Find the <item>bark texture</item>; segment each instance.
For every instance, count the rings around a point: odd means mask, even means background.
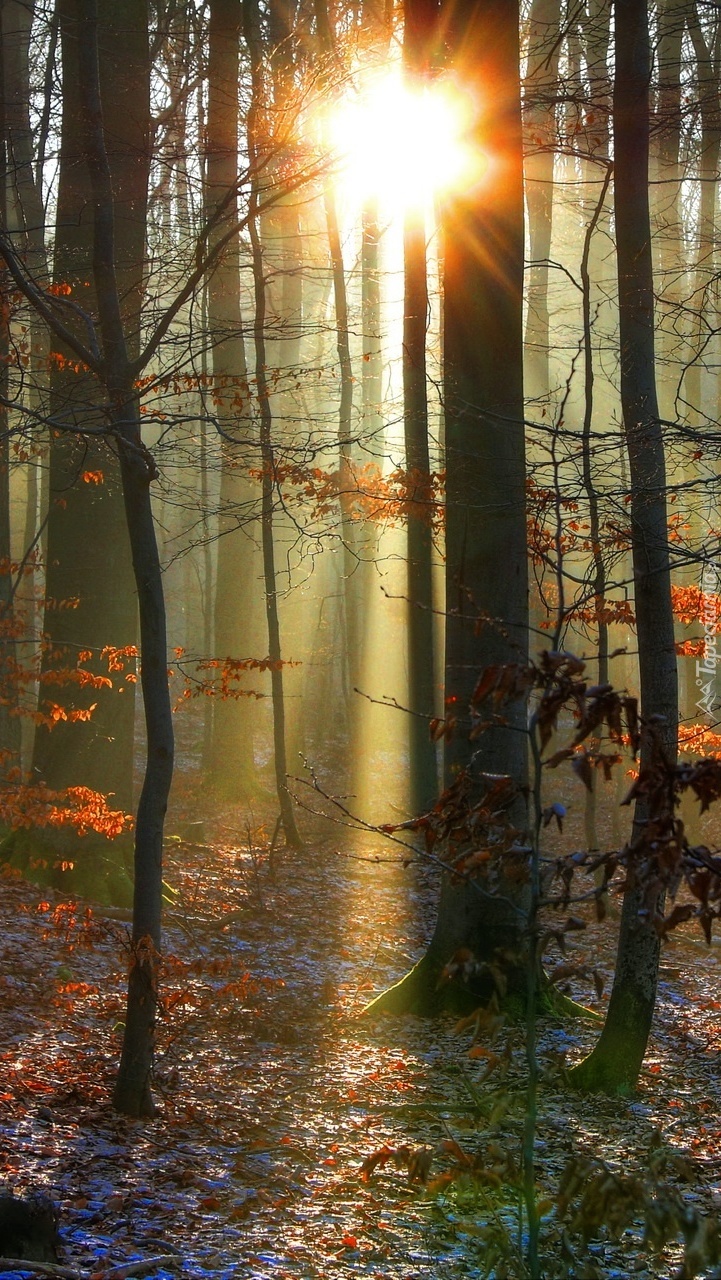
[[[647,6],[644,0],[629,0],[616,7],[616,64],[613,104],[615,171],[614,199],[617,236],[622,406],[628,455],[631,492],[632,550],[640,673],[641,712],[645,719],[658,718],[664,750],[671,761],[675,760],[677,728],[677,675],[670,587],[664,446],[656,396],[654,350],[654,304],[648,188],[649,105],[648,92],[650,62]],[[640,884],[626,892],[623,906],[616,969],[606,1022],[597,1047],[570,1075],[575,1086],[612,1093],[633,1090],[646,1048],[656,997],[659,950],[658,936],[641,911],[647,895]],[[647,813],[643,802],[637,802],[632,843],[642,842]],[[650,763],[651,745],[647,736],[641,751],[641,766]]]
[[[97,0],[78,0],[73,8],[77,46],[79,157],[87,171],[92,254],[91,273],[97,309],[97,330],[91,332],[87,363],[93,368],[101,391],[95,400],[119,459],[127,542],[130,548],[140,616],[141,674],[147,744],[145,771],[135,825],[134,890],[132,948],[123,1050],[113,1098],[116,1108],[132,1116],[150,1116],[154,1110],[150,1087],[157,999],[157,968],[161,939],[163,825],[173,768],[173,732],[168,680],[163,586],[150,497],[150,482],[158,474],[142,440],[136,381],[141,368],[132,355],[138,333],[124,313],[123,275],[117,260],[116,228],[124,215],[115,193],[106,139],[115,137],[116,118],[104,119],[100,46],[108,31],[100,26]],[[123,31],[147,64],[148,18],[146,6],[134,0],[122,9]],[[149,100],[142,101],[136,85],[136,108],[149,116]]]
[[[49,641],[43,664],[46,675],[59,666],[76,667],[79,650],[93,650],[90,668],[107,676],[108,668],[99,658],[104,646],[126,647],[137,642],[137,600],[127,535],[117,449],[108,436],[93,374],[58,342],[51,373],[51,416],[58,429],[51,445],[45,628]],[[149,68],[145,0],[101,1],[98,17],[99,70],[113,192],[117,286],[130,355],[137,354],[140,303],[145,245],[149,120]],[[37,728],[32,769],[53,788],[82,784],[113,795],[116,808],[132,809],[134,686],[126,683],[123,690],[44,685],[40,709],[50,711],[54,702],[80,710],[97,705],[88,723],[58,723],[51,729]],[[74,0],[60,0],[60,21],[64,89],[54,273],[56,287],[69,290],[69,301],[92,318],[100,306],[93,270],[93,211],[79,83],[79,64],[85,32]]]
[[[211,224],[210,245],[227,240],[219,261],[208,281],[208,324],[212,339],[213,391],[221,437],[221,476],[218,554],[214,622],[214,652],[219,660],[248,658],[253,655],[253,606],[255,579],[258,572],[255,542],[250,530],[258,484],[249,479],[253,432],[249,401],[246,352],[240,303],[239,232],[227,236],[238,223],[238,181],[239,45],[242,23],[241,0],[214,0],[210,7],[208,137],[206,180],[206,212]],[[209,765],[213,784],[224,795],[236,799],[248,798],[255,786],[251,701],[243,698],[217,699],[213,708],[213,728]]]
[[[434,713],[434,674],[431,505],[426,362],[426,334],[428,322],[428,294],[425,214],[421,208],[407,211],[404,226],[404,279],[403,372],[405,449],[410,498],[407,529],[407,655],[408,674],[410,805],[412,813],[426,811],[435,803],[438,787],[435,745],[430,741],[429,722]],[[428,73],[437,27],[437,7],[434,0],[405,0],[404,69],[409,88],[420,90]]]
[[[505,709],[508,725],[491,729],[474,743],[469,741],[471,699],[481,670],[486,666],[524,661],[527,653],[527,545],[525,515],[522,294],[524,247],[521,116],[519,70],[519,9],[515,0],[476,3],[450,9],[446,28],[455,74],[489,106],[474,124],[476,153],[488,156],[488,165],[467,188],[446,197],[442,211],[444,250],[444,324],[447,493],[447,585],[446,714],[457,722],[446,752],[446,784],[452,783],[463,769],[471,772],[473,795],[480,799],[486,788],[485,774],[508,775],[521,784],[526,774],[526,710],[522,702]],[[402,983],[380,997],[370,1008],[431,1012],[438,1004],[437,977],[454,952],[464,946],[486,959],[500,946],[519,953],[523,948],[525,916],[522,898],[507,885],[490,894],[482,883],[455,882],[447,875],[443,881],[436,928],[427,954]],[[517,805],[516,819],[523,825],[523,805]]]
[[[545,397],[549,391],[549,360],[550,348],[548,295],[553,215],[553,187],[556,140],[556,100],[558,93],[558,67],[561,42],[559,31],[561,6],[560,0],[534,0],[529,17],[529,43],[526,79],[524,120],[526,139],[525,175],[529,238],[528,304],[525,337],[527,395]]]

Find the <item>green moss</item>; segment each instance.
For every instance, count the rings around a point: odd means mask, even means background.
[[[132,846],[129,840],[121,838],[113,842],[85,837],[62,831],[52,833],[22,828],[7,834],[0,844],[0,863],[18,871],[30,882],[42,888],[53,888],[69,896],[82,896],[103,906],[131,907],[133,898],[133,883],[128,864],[132,865]]]
[[[602,1015],[559,991],[552,983],[544,978],[539,999],[539,1011],[558,1017],[592,1021],[602,1023],[604,1019]]]
[[[586,1092],[602,1093],[612,1096],[629,1097],[635,1092],[646,1046],[651,1013],[646,1003],[630,987],[614,990],[601,1037],[592,1052],[567,1074],[570,1087]]]
[[[445,1012],[458,1016],[466,1016],[491,997],[492,990],[471,989],[460,982],[439,982],[442,967],[429,951],[401,980],[381,993],[364,1007],[360,1016],[374,1016],[381,1013],[400,1014],[406,1013],[424,1017],[436,1017]],[[603,1021],[601,1015],[559,992],[543,974],[539,989],[538,1010],[539,1014],[550,1014],[562,1020],[568,1018],[585,1019],[597,1022]],[[519,973],[515,974],[515,984],[502,1001],[503,1011],[514,1021],[522,1021],[526,1016],[527,996],[519,984]]]

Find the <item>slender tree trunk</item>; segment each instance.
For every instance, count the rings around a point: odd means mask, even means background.
[[[243,0],[244,30],[250,56],[252,85],[252,97],[248,120],[248,146],[252,172],[248,223],[252,253],[255,310],[254,321],[255,373],[259,411],[262,472],[262,547],[269,657],[271,661],[271,676],[275,778],[283,828],[287,845],[298,848],[302,843],[297,829],[287,778],[284,689],[273,528],[273,515],[277,486],[277,476],[272,434],[272,416],[265,355],[266,290],[262,249],[258,227],[258,172],[262,155],[260,117],[263,100],[263,87],[259,38],[257,0]]]
[[[364,203],[362,215],[361,271],[362,352],[362,420],[365,437],[369,439],[372,452],[380,453],[383,447],[382,376],[383,361],[382,356],[380,250],[381,231],[377,196],[372,196]],[[363,0],[361,14],[365,52],[371,70],[386,58],[392,31],[392,16],[387,6],[374,0]]]
[[[1,8],[4,91],[8,155],[7,190],[8,213],[7,226],[16,233],[27,266],[38,281],[50,282],[45,242],[45,210],[33,163],[33,132],[30,117],[30,40],[37,9],[36,1],[5,0]],[[35,546],[16,594],[17,615],[24,631],[22,653],[23,663],[29,664],[38,657],[40,575],[37,570],[41,552],[35,541],[41,516],[38,505],[40,472],[46,473],[47,453],[36,444],[34,454],[23,463],[27,481],[26,513],[22,552]],[[25,354],[26,404],[40,415],[46,414],[49,373],[49,332],[40,318],[34,314],[29,327],[29,349]],[[22,719],[23,759],[29,763],[35,727],[29,716]]]
[[[371,442],[373,452],[380,452],[383,445],[381,299],[380,268],[380,231],[377,201],[371,200],[364,205],[362,219],[361,276],[362,344],[362,415],[364,434]]]
[[[251,525],[258,485],[249,478],[253,432],[240,301],[240,237],[238,232],[229,241],[207,285],[209,334],[212,347],[213,396],[221,437],[221,467],[219,532],[214,624],[216,657],[221,661],[252,656],[253,609],[255,598],[256,557]],[[213,220],[211,243],[218,242],[237,221],[239,74],[239,44],[241,29],[241,0],[213,0],[210,6],[208,134],[206,208],[211,217],[218,207],[223,212]],[[221,794],[237,799],[249,798],[255,785],[252,708],[249,698],[216,699],[210,755],[210,778]]]
[[[280,308],[276,364],[291,378],[300,357],[300,344],[303,326],[303,262],[299,196],[294,192],[290,192],[277,202],[271,217],[274,221],[280,250]],[[292,158],[293,136],[292,123],[297,105],[294,99],[294,41],[297,0],[271,0],[268,11],[271,75],[273,91],[273,118],[275,141],[274,167],[279,184],[283,182],[283,170]]]
[[[529,42],[525,92],[524,122],[526,139],[525,184],[530,256],[526,329],[525,334],[527,394],[545,398],[549,392],[549,366],[550,344],[548,288],[553,221],[554,167],[556,144],[556,104],[560,47],[560,20],[561,0],[534,0],[529,17]]]
[[[627,0],[616,8],[616,64],[614,90],[615,213],[617,237],[622,407],[630,470],[632,542],[642,713],[646,721],[658,716],[664,751],[672,763],[675,758],[677,726],[677,681],[670,585],[664,449],[656,396],[654,346],[654,299],[648,189],[649,110],[648,97],[650,58],[646,0]],[[636,1083],[651,1026],[657,986],[659,939],[647,917],[646,886],[634,885],[631,872],[631,885],[624,898],[615,977],[605,1026],[595,1051],[570,1074],[575,1086],[613,1093],[630,1091]],[[643,800],[638,800],[632,842],[643,852],[644,828],[649,816]],[[647,736],[641,752],[641,767],[650,764],[652,747]]]
[[[658,375],[660,408],[665,418],[674,415],[682,365],[679,353],[680,306],[684,293],[686,269],[681,208],[681,127],[682,123],[681,66],[685,16],[689,0],[664,0],[659,6],[658,85],[656,120],[656,193],[652,208],[654,244],[658,253],[659,286],[659,352],[662,362]]]
[[[583,455],[582,464],[583,484],[588,504],[589,536],[591,547],[593,604],[595,614],[598,654],[598,685],[607,684],[609,675],[608,664],[609,655],[608,628],[605,614],[606,606],[607,574],[601,542],[601,512],[594,474],[592,446],[592,434],[595,378],[593,356],[591,308],[591,285],[589,266],[593,236],[604,205],[611,175],[609,166],[600,191],[596,208],[586,229],[581,264],[584,369],[584,406],[582,436]],[[587,850],[596,850],[599,846],[596,822],[599,780],[599,770],[592,772],[590,787],[586,789],[584,823]]]
[[[357,717],[357,697],[352,694],[358,683],[361,668],[359,607],[355,526],[352,514],[354,496],[357,487],[352,456],[353,371],[351,359],[347,293],[343,252],[334,190],[328,185],[324,193],[324,198],[332,274],[338,363],[340,378],[340,393],[338,414],[339,486],[344,573],[343,588],[345,615],[347,659],[350,692],[349,717],[352,723]],[[352,731],[351,740],[356,736]]]
[[[20,722],[18,718],[18,689],[13,674],[18,655],[15,617],[10,515],[10,446],[8,402],[10,346],[9,305],[9,281],[7,269],[0,270],[0,423],[0,778],[20,764]],[[7,228],[7,121],[5,109],[4,56],[0,66],[0,226],[4,232]]]
[[[438,787],[435,743],[431,741],[429,725],[434,713],[434,638],[431,505],[426,364],[426,335],[428,320],[428,296],[425,212],[419,208],[406,211],[404,226],[404,282],[403,371],[405,449],[409,488],[407,527],[407,659],[408,675],[410,806],[412,814],[428,810],[435,802]],[[420,90],[427,73],[436,32],[437,6],[434,0],[405,0],[404,65],[408,88]]]
[[[349,735],[350,753],[352,770],[357,764],[360,707],[355,693],[362,669],[360,606],[361,602],[359,564],[353,506],[357,485],[352,456],[353,390],[354,381],[351,354],[346,277],[335,190],[331,178],[325,184],[323,195],[331,268],[339,376],[338,443],[339,457],[338,478],[343,565],[342,585],[345,616]],[[330,60],[335,53],[335,33],[326,0],[313,0],[319,40],[325,56]]]
[[[686,307],[693,274],[688,271],[682,211],[682,120],[686,108],[682,100],[682,67],[687,14],[691,11],[690,0],[662,0],[658,7],[657,95],[651,142],[656,144],[651,154],[652,170],[651,197],[652,238],[656,264],[657,382],[660,413],[663,418],[686,417],[683,402],[686,392],[700,395],[700,379],[694,391],[693,378],[684,388],[685,372],[692,354],[690,339],[693,332],[693,310]],[[693,657],[679,656],[679,719],[696,719],[695,662]],[[703,480],[715,473],[715,462],[710,465],[696,459],[668,456],[669,486]],[[674,585],[691,586],[698,582],[698,565],[681,561],[673,570]],[[691,502],[687,517],[693,539],[703,540],[698,502]],[[687,638],[686,628],[677,620],[675,637],[682,642]],[[711,506],[716,501],[709,496]]]
[[[693,421],[703,421],[703,371],[709,362],[709,342],[714,322],[712,300],[716,239],[715,218],[717,199],[719,157],[721,149],[721,102],[717,51],[708,47],[696,3],[690,5],[688,26],[696,57],[701,126],[699,173],[700,191],[696,256],[692,302],[696,313],[692,337],[692,358],[685,376],[684,395]]]
[[[119,443],[124,502],[140,615],[140,671],[146,731],[146,756],[144,778],[136,816],[135,833],[132,947],[123,1048],[112,1101],[116,1109],[130,1116],[147,1116],[155,1111],[150,1087],[153,1059],[161,943],[163,830],[173,772],[174,745],[172,715],[167,674],[168,659],[163,581],[150,496],[150,482],[156,476],[143,445],[137,399],[131,384],[118,388],[113,416]]]

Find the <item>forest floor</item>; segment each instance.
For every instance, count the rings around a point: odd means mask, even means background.
[[[120,1047],[129,928],[123,918],[5,877],[0,898],[0,1167],[5,1186],[46,1191],[61,1207],[62,1264],[83,1278],[128,1264],[124,1274],[207,1278],[383,1277],[398,1280],[522,1275],[516,1171],[520,1161],[526,1079],[522,1035],[509,1061],[494,1065],[493,1049],[481,1042],[470,1057],[471,1036],[448,1019],[433,1023],[409,1017],[358,1018],[367,999],[401,975],[422,950],[433,918],[435,871],[403,866],[397,849],[368,837],[357,847],[341,827],[296,852],[267,856],[267,835],[238,831],[227,813],[197,843],[170,840],[166,875],[177,896],[168,914],[156,1074],[157,1118],[141,1124],[114,1115],[109,1100]],[[601,1158],[621,1177],[660,1180],[680,1191],[688,1207],[716,1217],[721,1207],[721,1086],[717,1069],[721,1020],[721,950],[678,932],[665,948],[657,1023],[638,1092],[631,1100],[588,1098],[569,1093],[560,1068],[591,1048],[599,1024],[543,1017],[540,1028],[541,1096],[538,1129],[538,1190],[542,1213],[543,1277],[650,1277],[677,1275],[679,1246],[654,1254],[644,1246],[642,1226],[634,1219],[614,1241],[603,1228],[583,1245],[555,1208],[561,1171],[573,1156]],[[590,981],[573,992],[602,1012],[612,973],[615,931],[607,923],[573,935],[572,952],[606,981],[600,997]],[[407,1177],[416,1152],[435,1150],[427,1186]],[[369,1178],[361,1166],[375,1152],[383,1157]],[[385,1156],[400,1147],[398,1166]],[[492,1260],[498,1243],[507,1260]]]

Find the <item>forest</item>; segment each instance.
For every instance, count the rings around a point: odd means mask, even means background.
[[[0,1277],[55,1276],[65,1280],[374,1278],[396,1280],[574,1280],[721,1277],[720,962],[721,634],[720,367],[721,5],[699,0],[0,0]]]

